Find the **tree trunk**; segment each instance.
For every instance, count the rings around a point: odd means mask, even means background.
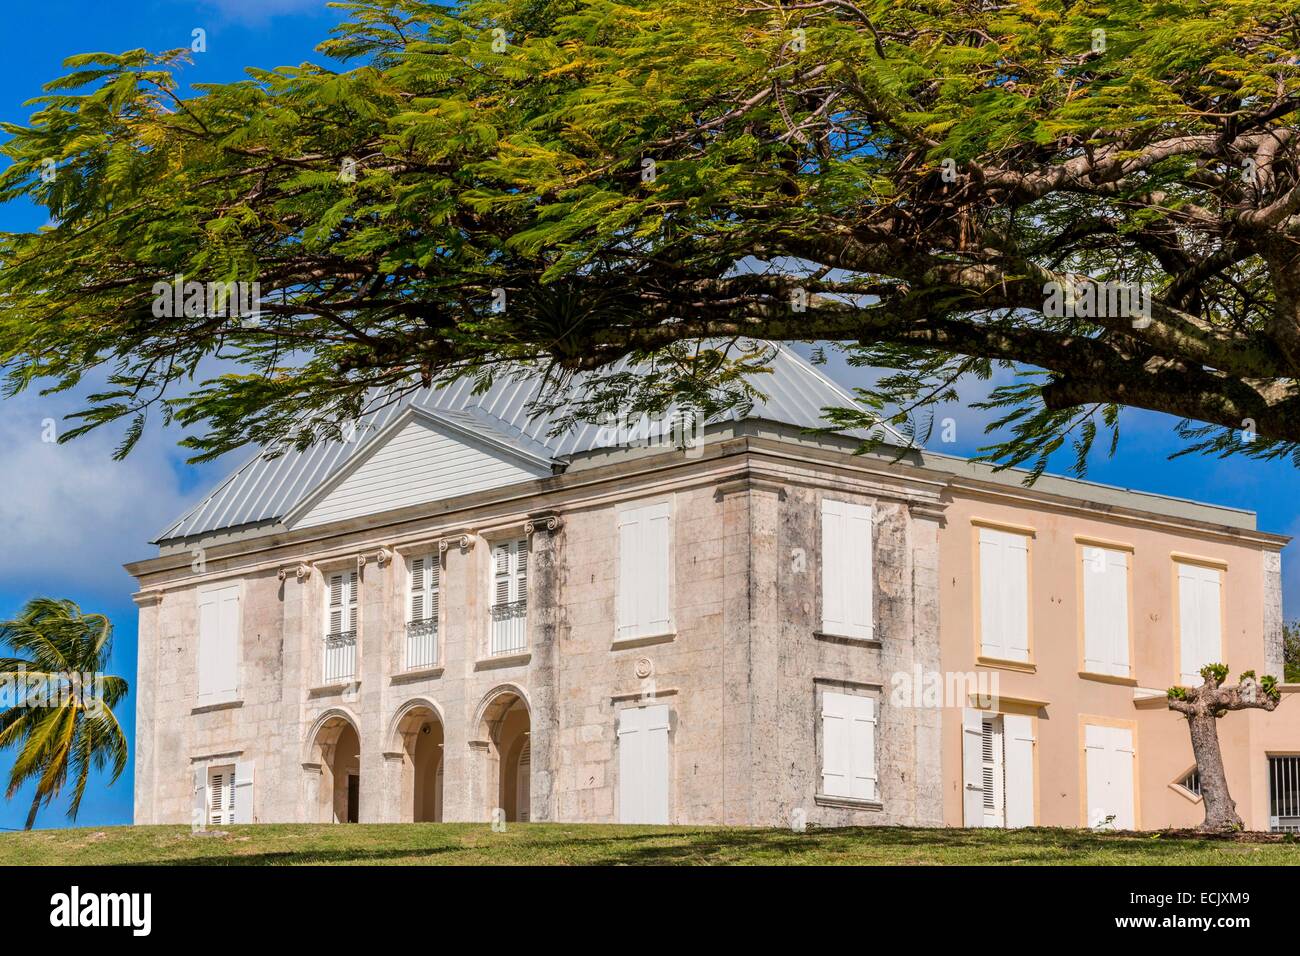
[[[24,829],[29,831],[33,829],[34,824],[41,801],[41,796],[38,789],[37,793],[34,797],[26,821]]]
[[[1198,707],[1197,712],[1187,716],[1193,749],[1199,776],[1205,816],[1201,829],[1208,830],[1243,829],[1244,824],[1230,795],[1217,734],[1217,720],[1212,711]]]

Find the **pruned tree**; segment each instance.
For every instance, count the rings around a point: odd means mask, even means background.
[[[883,417],[924,429],[923,409],[967,378],[1017,371],[988,398],[1009,438],[986,450],[1003,463],[1042,466],[1072,440],[1080,470],[1099,432],[1117,440],[1121,405],[1179,416],[1188,450],[1300,458],[1300,6],[1293,0],[1136,0],[1106,4],[1020,0],[627,0],[362,0],[320,50],[336,64],[249,69],[247,79],[182,93],[179,70],[189,51],[73,56],[25,125],[9,125],[0,201],[26,196],[50,210],[47,229],[0,236],[0,356],[11,391],[42,381],[64,389],[106,366],[113,383],[81,411],[84,427],[128,420],[124,453],[139,436],[150,408],[202,428],[190,443],[201,458],[250,442],[308,441],[351,418],[378,393],[457,376],[489,377],[524,362],[546,365],[558,384],[580,370],[598,378],[622,356],[652,363],[651,372],[598,392],[602,401],[647,411],[681,399],[732,405],[748,397],[738,372],[763,366],[762,350],[699,346],[702,341],[794,340],[836,342],[854,363],[886,370],[838,420],[852,425]],[[189,296],[179,315],[157,307],[174,281],[260,283],[257,321]],[[196,386],[191,376],[214,353],[242,366]]]
[[[1248,709],[1275,710],[1282,698],[1276,677],[1268,676],[1257,679],[1254,671],[1242,672],[1236,685],[1224,686],[1229,669],[1223,664],[1210,664],[1201,669],[1203,684],[1196,688],[1173,687],[1168,690],[1168,707],[1187,718],[1199,778],[1205,818],[1201,830],[1223,830],[1242,829],[1244,824],[1230,795],[1217,733],[1217,721],[1229,712]]]

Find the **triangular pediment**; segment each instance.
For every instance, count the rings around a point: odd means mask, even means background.
[[[368,442],[372,447],[363,449],[339,471],[303,500],[284,521],[289,528],[310,527],[433,502],[552,475],[549,462],[523,448],[513,448],[508,438],[483,427],[476,433],[456,422],[413,408]]]

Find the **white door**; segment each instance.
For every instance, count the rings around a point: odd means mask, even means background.
[[[1134,743],[1131,729],[1092,725],[1085,725],[1085,740],[1087,816],[1089,827],[1130,830],[1135,828],[1134,771]]]
[[[619,756],[619,821],[623,823],[667,824],[669,820],[669,757],[668,753],[669,709],[667,705],[627,708],[619,712],[618,736]]]

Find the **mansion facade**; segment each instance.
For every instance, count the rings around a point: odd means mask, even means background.
[[[823,434],[822,410],[853,398],[791,351],[778,347],[764,397],[745,413],[710,422],[690,447],[634,439],[586,424],[554,437],[547,417],[529,414],[538,381],[502,381],[477,396],[467,383],[423,390],[366,418],[355,439],[250,460],[159,537],[157,555],[128,566],[139,584],[135,823],[530,821],[786,825],[796,816],[821,825],[1107,826],[1131,829],[1196,824],[1201,815],[1187,726],[1164,705],[1166,687],[1193,682],[1205,662],[1282,675],[1281,549],[1288,539],[1257,530],[1248,512],[1048,476],[1026,489],[1022,475],[919,449],[894,432]],[[1230,783],[1249,827],[1300,828],[1300,698],[1289,685],[1278,711],[1232,713],[1219,724]]]

